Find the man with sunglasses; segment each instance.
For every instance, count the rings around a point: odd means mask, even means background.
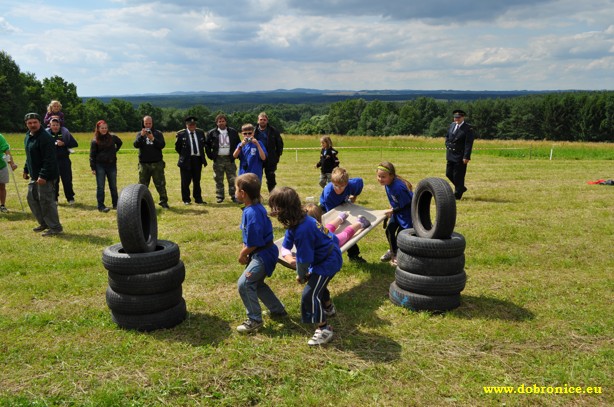
[[[466,113],[462,110],[453,110],[453,122],[450,126],[447,133],[445,142],[446,148],[446,158],[447,160],[446,173],[447,178],[453,183],[455,189],[454,194],[456,199],[460,200],[467,189],[465,185],[465,178],[468,162],[470,161],[473,143],[475,137],[473,127],[464,121]]]

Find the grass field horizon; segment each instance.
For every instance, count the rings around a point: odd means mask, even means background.
[[[268,283],[288,308],[289,318],[278,322],[265,317],[265,327],[256,335],[240,336],[234,329],[246,316],[235,285],[243,267],[236,262],[241,242],[239,207],[227,201],[216,205],[211,164],[204,170],[202,184],[206,206],[183,206],[172,136],[167,132],[165,155],[170,210],[158,209],[159,238],[178,243],[187,270],[182,292],[188,307],[188,319],[173,329],[144,333],[119,329],[112,321],[104,298],[108,275],[101,262],[102,249],[119,241],[115,212],[104,214],[96,210],[96,184],[88,163],[89,134],[76,134],[80,146],[72,157],[76,204],[68,207],[61,190],[59,212],[65,235],[46,239],[31,230],[36,225],[25,200],[27,181],[20,179],[23,162],[23,134],[6,134],[18,164],[17,181],[26,212],[21,212],[13,180],[7,185],[9,214],[0,214],[2,258],[0,265],[0,406],[82,405],[105,406],[198,405],[352,406],[461,405],[611,405],[614,360],[612,302],[614,259],[610,250],[614,235],[614,187],[587,184],[587,180],[614,179],[614,144],[477,140],[467,175],[468,192],[458,204],[456,230],[465,236],[467,284],[459,309],[443,314],[416,313],[392,304],[387,297],[395,269],[378,261],[387,248],[383,229],[377,228],[361,240],[360,248],[368,264],[361,266],[346,262],[329,287],[339,314],[331,320],[336,336],[328,346],[312,350],[306,343],[313,330],[300,322],[300,291],[292,271],[279,266]],[[356,203],[376,210],[388,207],[385,191],[375,180],[375,166],[384,159],[395,164],[398,174],[416,183],[429,176],[445,178],[444,140],[421,137],[333,137],[342,164],[353,177],[363,177],[366,187]],[[278,184],[296,188],[302,198],[318,195],[318,136],[284,136],[286,148],[278,169]],[[118,188],[137,182],[137,150],[132,147],[133,133],[120,133],[124,144],[118,160]],[[598,394],[488,394],[484,386],[533,387],[600,387]],[[273,219],[276,239],[283,235],[283,228]],[[150,186],[155,203],[159,194]],[[106,204],[111,205],[107,187]]]

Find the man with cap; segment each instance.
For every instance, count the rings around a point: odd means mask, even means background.
[[[467,165],[470,160],[475,135],[472,126],[464,121],[466,113],[462,110],[453,110],[453,122],[450,126],[447,133],[445,142],[446,148],[446,158],[447,160],[446,173],[447,178],[452,182],[455,188],[454,194],[456,199],[461,200],[463,193],[467,191],[465,185],[465,177]]]
[[[56,154],[55,140],[41,125],[41,117],[36,113],[27,113],[23,119],[28,129],[24,141],[26,156],[26,162],[24,168],[23,179],[30,179],[28,187],[27,201],[32,212],[39,224],[33,231],[42,232],[45,237],[57,235],[63,233],[63,228],[60,223],[56,198],[56,181],[59,176],[59,172]]]
[[[195,203],[202,204],[207,203],[203,200],[200,182],[202,170],[203,166],[207,166],[207,162],[205,156],[205,134],[203,130],[196,127],[197,118],[193,116],[185,117],[186,128],[179,131],[176,135],[175,149],[179,155],[177,166],[180,168],[182,200],[186,206],[191,203],[190,192],[190,183],[192,183]]]
[[[206,154],[213,162],[214,179],[216,186],[216,195],[217,203],[222,203],[224,200],[224,177],[226,174],[229,196],[233,202],[238,203],[235,193],[235,181],[237,170],[233,153],[238,145],[242,142],[236,129],[227,126],[227,116],[221,113],[216,116],[216,127],[208,132],[206,138]]]
[[[133,144],[134,147],[139,149],[139,183],[149,187],[150,180],[152,179],[160,198],[159,205],[163,208],[168,209],[168,197],[166,189],[166,183],[164,171],[165,167],[162,150],[165,148],[165,142],[163,133],[153,127],[153,120],[151,116],[145,116],[142,121],[143,128],[136,134],[136,138]]]

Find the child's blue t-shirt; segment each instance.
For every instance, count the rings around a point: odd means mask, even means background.
[[[238,174],[240,175],[246,173],[253,173],[257,175],[260,180],[262,180],[263,166],[264,161],[260,157],[257,147],[252,143],[247,143],[242,147],[239,155],[240,165]],[[261,141],[258,141],[265,154],[268,155],[266,149],[264,145]]]
[[[362,178],[352,178],[348,180],[348,184],[345,189],[341,194],[337,194],[334,189],[333,183],[329,182],[324,188],[320,200],[320,205],[325,213],[344,203],[350,195],[357,196],[362,192],[363,186],[363,182]]]
[[[402,208],[399,212],[393,212],[393,216],[400,225],[402,229],[408,229],[413,227],[411,215],[411,203],[413,196],[413,192],[410,191],[405,182],[397,178],[396,177],[390,185],[385,186],[386,193],[391,206],[395,210]]]
[[[259,203],[244,207],[242,217],[241,226],[243,243],[249,247],[264,247],[268,244],[274,241],[273,229],[272,224],[263,205]],[[271,276],[277,262],[278,256],[278,248],[274,243],[264,249],[256,253],[262,260],[264,264],[266,275]]]
[[[340,269],[342,265],[342,258],[337,237],[313,218],[306,215],[302,222],[293,228],[287,230],[282,245],[286,249],[291,250],[296,246],[296,259],[297,263],[302,263],[309,264],[309,272],[324,276],[334,276]]]

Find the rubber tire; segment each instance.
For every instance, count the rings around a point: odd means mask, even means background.
[[[161,271],[177,265],[180,259],[180,251],[178,245],[174,242],[163,240],[158,240],[155,251],[147,253],[137,253],[129,254],[125,252],[121,243],[109,246],[103,250],[102,258],[102,262],[106,270],[121,274],[131,275],[138,274],[144,274]]]
[[[460,273],[448,276],[427,276],[410,273],[397,267],[395,273],[395,281],[398,288],[418,294],[441,296],[458,294],[464,290],[467,278],[466,274],[464,270]]]
[[[124,187],[120,194],[117,205],[117,222],[120,240],[124,248],[127,253],[145,253],[154,251],[157,244],[157,237],[158,231],[156,210],[152,196],[149,190],[145,185],[139,184],[132,184]]]
[[[181,286],[185,278],[185,267],[183,262],[179,261],[176,265],[170,268],[157,272],[142,274],[127,275],[123,274],[115,273],[111,271],[108,272],[108,283],[110,288],[117,293],[125,294],[140,295],[155,294],[169,291]]]
[[[159,312],[172,307],[179,303],[182,297],[182,289],[181,287],[162,293],[143,295],[132,295],[117,293],[107,286],[106,295],[106,301],[108,306],[111,310],[120,314],[129,315],[139,315]]]
[[[448,276],[460,273],[464,270],[465,262],[465,255],[463,254],[459,256],[447,258],[440,258],[416,256],[407,254],[400,250],[398,250],[396,259],[398,268],[410,273],[427,276]]]
[[[440,178],[430,177],[420,181],[415,189],[411,204],[411,214],[413,226],[416,232],[417,236],[432,239],[445,239],[450,238],[455,226],[456,218],[456,200],[450,185],[445,180]],[[431,201],[433,198],[435,202],[435,221],[433,222],[431,218]]]
[[[453,231],[449,239],[433,239],[418,237],[413,229],[406,229],[399,232],[397,239],[399,249],[405,253],[411,255],[416,256],[438,258],[447,258],[456,257],[464,254],[466,243],[464,236]]]
[[[120,327],[125,329],[143,331],[151,331],[159,329],[166,329],[171,328],[179,324],[185,320],[187,313],[185,300],[182,298],[178,304],[168,309],[155,313],[140,315],[125,315],[112,311],[111,313],[113,322],[114,322]]]
[[[445,296],[438,296],[424,295],[410,292],[402,289],[397,286],[396,281],[390,284],[389,295],[390,300],[396,305],[407,308],[414,311],[435,311],[439,312],[448,311],[457,308],[460,304],[460,294]]]

